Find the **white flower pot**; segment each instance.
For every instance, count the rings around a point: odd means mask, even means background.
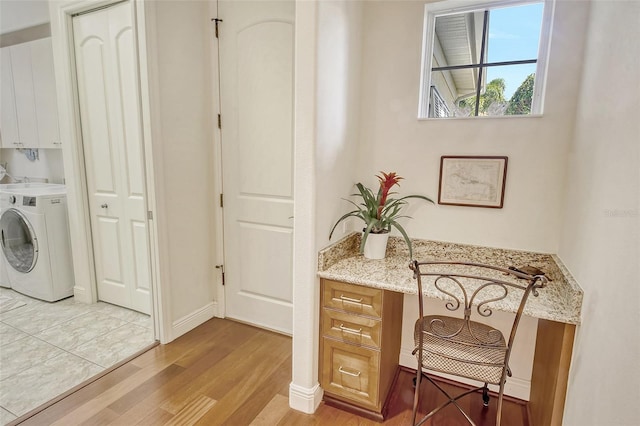
[[[383,259],[385,258],[388,239],[390,234],[388,233],[376,234],[370,233],[367,238],[365,243],[364,250],[364,257],[370,259]]]

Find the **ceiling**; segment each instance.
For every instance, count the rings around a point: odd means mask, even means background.
[[[48,1],[44,0],[0,0],[0,34],[4,34],[22,29],[49,22],[50,20],[49,16]]]

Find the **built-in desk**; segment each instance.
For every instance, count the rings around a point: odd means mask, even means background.
[[[420,261],[433,260],[451,260],[490,264],[506,268],[513,266],[533,266],[542,270],[551,281],[538,297],[529,298],[523,314],[539,319],[538,324],[529,406],[533,425],[561,425],[575,329],[580,320],[583,292],[556,255],[422,240],[413,240],[414,258]],[[389,313],[387,321],[383,316],[376,317],[363,312],[359,320],[380,321],[379,325],[388,336],[400,335],[401,320],[398,323],[397,301],[393,294],[417,294],[417,288],[409,263],[408,249],[401,238],[390,237],[386,258],[382,260],[368,260],[358,253],[360,238],[359,234],[354,233],[319,252],[318,275],[322,278],[323,304],[327,303],[327,286],[333,288],[341,283],[362,286],[352,288],[357,293],[359,288],[379,289],[381,298],[386,298]],[[376,394],[379,403],[367,406],[332,393],[326,378],[330,376],[330,357],[325,351],[324,355],[320,353],[321,365],[320,377],[327,396],[371,410],[380,410],[385,395]],[[505,300],[492,305],[492,309],[515,313],[518,307]],[[334,343],[335,337],[321,326],[321,348]],[[396,340],[389,338],[393,361],[397,367],[399,345]],[[357,341],[340,342],[343,351],[361,346]],[[333,306],[322,308],[323,318],[337,315]],[[428,287],[423,295],[434,298],[443,298]],[[382,341],[378,350],[388,358],[389,352]],[[383,381],[388,381],[389,371],[380,371]],[[373,373],[369,370],[369,381]],[[390,326],[396,329],[389,331]]]

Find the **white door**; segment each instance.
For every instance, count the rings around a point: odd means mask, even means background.
[[[136,44],[131,2],[125,2],[110,7],[74,17],[73,24],[76,64],[84,155],[98,294],[100,300],[150,314],[150,273],[144,188],[145,184],[143,167]]]
[[[265,1],[222,1],[218,3],[220,60],[221,125],[224,213],[225,305],[226,316],[286,333],[292,333],[293,154],[293,87],[294,1]]]

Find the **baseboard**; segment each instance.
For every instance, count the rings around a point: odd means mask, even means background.
[[[172,323],[171,340],[173,340],[190,331],[212,318],[214,317],[217,311],[217,302],[210,302],[201,308],[185,316],[176,320]]]
[[[292,409],[309,414],[313,414],[321,402],[323,397],[323,390],[318,383],[312,388],[302,387],[291,383],[289,387],[289,405]]]
[[[85,303],[91,303],[91,295],[86,291],[88,290],[84,287],[74,286],[73,290],[74,298],[77,301]]]
[[[529,402],[530,394],[531,381],[529,380],[516,377],[511,377],[507,379],[505,387],[505,395],[506,395]],[[407,367],[415,371],[417,367],[417,360],[415,355],[411,354],[412,349],[402,348],[399,359],[399,364],[402,366]],[[431,375],[445,378],[454,381],[471,385],[477,384],[478,382],[472,380],[438,372],[430,372]],[[489,385],[489,388],[494,391],[498,392],[498,387],[493,385]]]

